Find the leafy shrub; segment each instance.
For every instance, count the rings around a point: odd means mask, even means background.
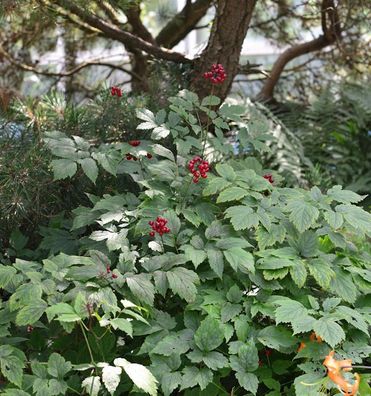
[[[132,393],[202,395],[310,395],[339,394],[336,386],[326,375],[322,362],[333,348],[338,356],[361,363],[371,351],[368,345],[370,274],[366,238],[371,236],[371,215],[356,205],[364,197],[335,185],[325,193],[315,186],[311,190],[281,187],[282,178],[275,172],[264,168],[250,153],[264,149],[265,136],[259,134],[253,119],[243,120],[243,107],[224,104],[217,112],[218,98],[210,96],[200,101],[192,92],[183,91],[171,99],[168,111],[138,110],[139,130],[145,130],[149,137],[136,143],[123,142],[95,145],[80,137],[49,131],[45,140],[55,158],[52,162],[55,179],[73,178],[81,170],[94,183],[107,175],[130,175],[132,182],[125,193],[112,192],[101,196],[89,194],[91,206],[77,206],[72,219],[59,219],[43,231],[44,239],[37,250],[28,252],[27,241],[19,232],[13,234],[12,245],[4,256],[0,270],[0,286],[3,290],[0,311],[0,368],[5,380],[3,395],[57,395],[61,394],[120,395]],[[210,162],[210,171],[196,183],[187,165],[197,155]],[[200,112],[208,114],[214,132],[211,136],[197,123]],[[224,136],[224,132],[233,132],[244,154],[234,158],[235,147]],[[361,375],[360,392],[370,392],[366,374]],[[176,148],[173,152],[158,142],[164,139],[172,140]],[[157,217],[165,219],[170,232],[159,232],[164,226]],[[157,218],[162,227],[153,225]]]

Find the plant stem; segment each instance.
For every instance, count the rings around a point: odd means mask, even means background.
[[[95,366],[96,364],[94,360],[93,354],[88,340],[85,332],[84,325],[83,327],[81,320],[80,322],[80,326],[82,330],[83,335],[88,349],[91,360],[91,363]]]

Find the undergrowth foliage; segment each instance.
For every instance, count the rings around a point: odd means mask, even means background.
[[[94,183],[106,174],[129,175],[137,188],[133,191],[100,195],[88,194],[91,205],[76,207],[72,220],[60,218],[42,231],[44,237],[38,250],[27,250],[27,239],[19,232],[13,233],[10,247],[0,266],[1,303],[0,308],[0,365],[4,395],[13,396],[162,394],[166,395],[291,395],[304,396],[335,395],[347,391],[327,376],[323,361],[333,349],[335,358],[349,359],[360,365],[369,355],[370,257],[366,243],[371,234],[371,215],[356,205],[365,198],[338,185],[327,190],[287,188],[281,185],[282,179],[274,170],[266,169],[252,156],[234,156],[235,145],[249,153],[265,150],[266,135],[258,135],[253,119],[244,119],[244,107],[225,104],[215,111],[220,101],[213,95],[200,100],[190,91],[183,91],[171,99],[169,108],[155,114],[145,109],[138,110],[139,128],[148,136],[137,144],[118,142],[96,145],[78,136],[68,136],[60,131],[47,132],[44,141],[54,157],[51,164],[55,179],[73,178],[81,171]],[[360,373],[359,395],[369,393],[368,374]],[[196,164],[204,164],[205,177],[194,179]],[[210,122],[206,127],[199,124],[200,113],[206,113]],[[354,389],[355,377],[347,372],[346,382]],[[176,149],[172,151],[160,143],[165,139],[173,143]],[[232,131],[237,140],[232,144],[224,135]]]

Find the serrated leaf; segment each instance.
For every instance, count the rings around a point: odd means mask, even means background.
[[[194,336],[195,343],[201,351],[208,352],[212,351],[219,347],[223,343],[224,337],[224,332],[222,327],[219,321],[213,318],[209,317],[202,321]]]
[[[254,373],[237,372],[235,375],[241,387],[255,395],[256,395],[258,388],[259,382],[258,378]]]
[[[275,311],[275,315],[276,323],[290,323],[300,321],[300,318],[307,315],[308,311],[300,302],[293,300],[283,300],[280,305]]]
[[[279,224],[271,224],[269,232],[265,227],[259,226],[256,232],[256,238],[258,242],[260,250],[264,250],[267,247],[271,246],[278,242],[282,243],[284,241],[286,234],[286,230],[284,226]]]
[[[16,269],[11,266],[6,266],[0,265],[0,288],[4,288],[9,284],[12,279],[16,274],[17,273]]]
[[[317,208],[309,203],[303,200],[293,200],[288,202],[287,207],[290,213],[289,218],[290,220],[298,230],[299,232],[303,232],[312,226],[316,221],[319,215],[319,212]]]
[[[219,105],[221,101],[219,97],[213,95],[209,95],[209,96],[204,97],[201,103],[201,106],[217,106]]]
[[[295,283],[299,288],[303,287],[306,281],[307,277],[307,272],[306,267],[302,261],[296,261],[294,266],[290,267],[290,269],[289,269],[291,277]]]
[[[92,376],[85,378],[82,382],[82,386],[88,394],[90,396],[98,396],[99,390],[100,392],[101,384],[100,377],[98,376]]]
[[[161,381],[161,385],[164,395],[165,396],[170,396],[171,393],[180,385],[182,381],[182,377],[180,372],[171,372],[169,373],[165,373],[162,377]]]
[[[333,348],[338,344],[345,339],[345,334],[341,326],[332,319],[325,317],[321,317],[314,325],[314,330],[318,336],[319,336]]]
[[[106,365],[108,366],[103,367],[102,374],[102,380],[106,388],[111,395],[113,395],[119,384],[122,370],[121,367],[117,367]]]
[[[240,187],[234,186],[236,187],[230,187],[222,191],[219,195],[217,199],[217,203],[220,203],[234,201],[239,200],[248,195],[248,191]]]
[[[255,371],[259,366],[259,360],[258,351],[255,345],[250,341],[248,341],[238,349],[237,356],[230,356],[230,361],[231,367],[234,371],[239,372],[248,372]]]
[[[236,174],[231,166],[227,164],[217,164],[215,167],[218,174],[223,178],[230,182],[233,182],[236,178]]]
[[[73,161],[68,159],[60,159],[56,160],[50,161],[53,168],[54,175],[54,179],[57,180],[64,179],[68,177],[73,177],[77,171],[77,166],[76,162]]]
[[[254,213],[252,209],[248,206],[238,205],[240,206],[235,206],[229,207],[225,212],[227,216],[224,217],[229,218],[235,230],[241,230],[255,226],[258,224],[258,221],[252,221],[252,214]],[[258,220],[257,217],[256,215],[256,220]]]
[[[66,303],[58,303],[56,304],[51,306],[46,309],[46,314],[48,318],[49,322],[53,320],[55,316],[59,316],[58,317],[57,319],[63,322],[72,322],[81,320],[81,319],[74,310],[73,307]]]
[[[335,274],[331,267],[329,265],[325,260],[321,258],[316,258],[318,259],[314,259],[310,260],[308,267],[310,273],[321,287],[325,289],[328,289],[332,278],[336,275]]]
[[[80,164],[86,176],[94,183],[95,183],[98,176],[98,168],[95,161],[91,158],[85,158],[83,159],[78,161]]]
[[[337,295],[345,301],[351,303],[355,303],[358,293],[357,288],[353,281],[352,275],[340,269],[335,268],[335,275],[332,277],[329,288],[333,293]]]
[[[157,343],[156,347],[152,350],[152,354],[153,353],[166,356],[170,356],[174,354],[180,355],[185,353],[189,350],[190,346],[190,341],[186,337],[182,337],[177,334],[170,334]]]
[[[195,284],[199,282],[198,275],[194,272],[185,268],[180,267],[176,267],[170,271],[166,272],[167,280],[168,278],[169,285],[173,292],[177,294],[188,302],[192,302],[196,298],[197,290]]]
[[[212,351],[213,352],[208,352],[203,354],[202,359],[206,366],[215,371],[216,371],[225,367],[228,367],[229,363],[227,358],[222,354],[220,352]]]
[[[204,260],[205,260],[207,256],[205,251],[203,250],[196,249],[192,246],[190,245],[186,245],[184,252],[187,259],[188,260],[192,261],[196,269]]]
[[[191,388],[195,386],[199,385],[201,390],[205,389],[210,382],[212,381],[213,377],[211,370],[205,367],[199,369],[199,368],[192,366],[190,367],[185,367],[183,370],[182,384],[180,390]]]
[[[16,323],[18,326],[22,326],[31,325],[38,321],[45,311],[47,309],[48,305],[42,300],[35,300],[37,301],[33,301],[28,305],[22,308],[18,313],[16,319]]]
[[[293,337],[290,331],[283,327],[279,326],[269,326],[266,327],[258,333],[258,339],[262,344],[267,346],[273,349],[279,350],[289,348],[293,346],[299,342]]]
[[[131,338],[133,335],[133,329],[132,324],[128,319],[122,318],[115,318],[110,321],[110,323],[115,330],[118,329],[124,332],[130,336]]]
[[[130,290],[134,295],[136,297],[140,300],[150,305],[153,305],[155,291],[154,286],[151,282],[146,274],[140,274],[136,275],[133,275],[125,279]]]
[[[206,251],[210,267],[216,274],[221,280],[222,278],[224,267],[224,260],[222,252],[218,249],[212,248],[214,247],[208,247]]]
[[[296,377],[294,383],[295,388],[295,392],[297,396],[317,396],[321,395],[320,391],[323,386],[323,381],[320,380],[323,379],[322,374],[314,373],[309,373],[311,374],[306,374]]]
[[[352,191],[348,190],[342,190],[342,186],[338,185],[336,185],[327,191],[327,196],[336,201],[339,202],[347,204],[352,203],[357,203],[363,200],[366,196],[361,196],[358,194]]]
[[[48,359],[48,363],[47,370],[50,375],[56,378],[61,379],[72,369],[72,364],[64,359],[60,354],[56,353],[52,353]]]
[[[229,262],[231,266],[236,272],[239,270],[244,273],[255,273],[254,258],[252,254],[240,248],[233,248],[227,250],[223,252],[227,261]]]
[[[349,225],[362,232],[371,233],[371,214],[367,212],[361,208],[353,205],[348,205],[342,204],[335,207],[336,212],[341,213],[346,221],[350,224]]]
[[[142,365],[134,363],[131,363],[126,360],[122,358],[118,358],[114,360],[115,366],[122,367],[126,373],[137,387],[141,389],[152,396],[157,396],[157,383],[158,383],[156,379],[153,375],[147,368]]]
[[[323,213],[325,219],[330,226],[331,227],[336,230],[337,229],[341,227],[343,223],[343,216],[339,213],[335,212],[331,210],[328,210]]]
[[[203,195],[205,196],[209,196],[217,193],[228,187],[231,183],[224,179],[220,177],[214,177],[209,179],[207,179],[207,182],[206,186],[203,190]]]
[[[8,345],[0,346],[0,368],[3,375],[5,377],[12,383],[13,383],[19,387],[22,387],[23,374],[24,362],[17,356],[13,354],[6,354],[5,352]],[[11,348],[8,352],[13,353]]]

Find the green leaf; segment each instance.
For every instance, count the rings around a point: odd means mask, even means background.
[[[14,229],[10,235],[9,242],[12,247],[17,251],[24,249],[29,239],[29,238],[25,236],[21,233],[19,229]]]
[[[192,261],[196,269],[206,258],[207,256],[206,251],[197,249],[190,245],[186,245],[184,249],[184,252],[187,259],[188,260]]]
[[[131,338],[133,335],[133,329],[132,324],[128,319],[122,318],[115,318],[110,321],[110,323],[115,330],[118,329],[124,332],[130,336]]]
[[[295,394],[298,396],[317,396],[321,395],[321,390],[326,378],[324,378],[322,374],[314,373],[308,373],[310,374],[305,374],[295,378],[294,384],[295,388]]]
[[[213,376],[211,370],[205,367],[199,369],[199,368],[192,366],[190,367],[185,367],[183,370],[182,384],[180,390],[191,388],[198,385],[200,386],[201,390],[205,389],[210,382],[212,382]]]
[[[178,335],[179,334],[171,334],[160,340],[152,351],[153,353],[166,356],[170,356],[174,354],[180,355],[185,353],[189,350],[190,346],[190,337],[188,331],[187,333]],[[187,339],[187,335],[189,336]]]
[[[212,351],[213,352],[208,352],[203,354],[202,359],[206,366],[215,371],[216,371],[225,367],[228,367],[229,363],[227,358],[222,354],[220,352]]]
[[[238,349],[238,353],[236,357],[235,355],[230,356],[231,367],[234,371],[239,372],[246,372],[255,371],[259,366],[259,360],[258,351],[256,347],[252,341],[248,341]]]
[[[221,101],[219,97],[212,95],[204,97],[201,103],[201,106],[217,106],[219,105]]]
[[[236,377],[241,387],[242,387],[246,390],[256,395],[258,388],[259,382],[258,378],[254,373],[236,372]]]
[[[290,269],[289,269],[291,277],[295,283],[299,288],[303,287],[306,281],[307,277],[307,272],[306,267],[303,262],[298,260],[299,261],[296,261],[294,266],[290,267]]]
[[[332,319],[327,317],[321,317],[314,325],[314,330],[318,336],[319,336],[333,348],[338,344],[345,339],[345,334],[341,326]]]
[[[180,267],[176,267],[170,271],[166,272],[167,280],[168,278],[169,285],[173,292],[177,294],[188,302],[193,302],[196,297],[197,291],[195,284],[199,282],[198,275],[194,272],[185,268]]]
[[[258,339],[262,344],[267,346],[273,349],[279,350],[289,348],[293,346],[299,342],[293,337],[290,331],[283,327],[279,326],[269,326],[266,327],[258,333]]]
[[[72,368],[72,366],[70,362],[66,362],[64,358],[60,355],[57,353],[52,353],[49,358],[48,360],[48,364],[47,369],[49,374],[54,377],[59,379],[63,379],[63,378]]]
[[[118,386],[120,382],[121,374],[122,370],[121,367],[116,367],[108,365],[107,365],[103,367],[102,374],[102,380],[106,388],[111,395],[113,395]]]
[[[337,229],[341,227],[343,223],[343,216],[339,213],[335,212],[331,210],[328,210],[323,213],[325,219],[330,226],[331,227],[336,230]]]
[[[75,174],[77,170],[77,165],[75,162],[68,159],[60,159],[51,161],[54,173],[54,179],[57,180],[64,179],[68,177],[73,177]]]
[[[73,212],[75,216],[73,220],[73,225],[71,229],[72,230],[78,229],[91,224],[95,222],[100,216],[101,215],[97,212],[93,212],[91,208],[81,206],[73,210]]]
[[[171,373],[166,373],[162,376],[161,383],[161,387],[165,396],[170,396],[170,395],[182,382],[182,377],[180,372],[169,372]]]
[[[139,274],[137,275],[132,275],[126,278],[127,284],[130,290],[139,300],[152,306],[154,301],[154,297],[155,291],[154,286],[151,282],[146,274]]]
[[[203,194],[204,196],[208,196],[213,195],[226,188],[230,186],[230,182],[220,177],[214,177],[209,179],[207,179],[207,183],[205,188],[203,190]]]
[[[6,266],[0,265],[0,288],[6,288],[6,287],[17,273],[16,269],[11,266]]]
[[[221,280],[222,278],[224,267],[224,261],[222,252],[218,249],[216,249],[212,247],[208,247],[206,251],[210,267],[216,274]]]
[[[32,301],[31,303],[20,310],[17,315],[16,319],[16,323],[18,326],[27,325],[31,325],[38,321],[45,311],[47,309],[48,305],[42,300],[35,300],[37,301]]]
[[[240,237],[239,238],[235,238],[231,237],[232,238],[224,238],[216,242],[216,247],[222,249],[241,248],[253,247],[248,241]]]
[[[318,259],[314,259],[310,260],[308,267],[310,273],[321,287],[325,289],[328,289],[332,278],[336,275],[335,274],[334,272],[326,261],[322,258],[316,258]]]
[[[244,273],[254,273],[255,271],[254,262],[254,258],[252,254],[240,248],[233,248],[227,250],[223,252],[227,261],[229,262],[232,267],[236,272],[239,270]]]
[[[181,224],[180,220],[176,214],[175,211],[171,210],[167,210],[164,214],[164,216],[168,221],[167,225],[170,229],[170,235],[176,235],[178,234],[180,230]]]
[[[53,320],[55,316],[58,316],[58,320],[62,322],[72,322],[81,320],[80,316],[76,313],[72,306],[66,303],[58,303],[46,309],[46,314],[48,318],[49,322]]]
[[[172,161],[175,161],[175,158],[173,152],[170,150],[161,145],[157,144],[153,144],[152,147],[153,153],[159,156],[164,157]]]
[[[95,183],[98,175],[98,168],[95,161],[91,158],[84,158],[84,159],[77,161],[80,163],[83,170],[87,177],[94,183]]]
[[[140,389],[144,391],[152,396],[157,396],[157,383],[158,383],[156,379],[153,375],[147,368],[142,365],[134,363],[131,363],[126,360],[122,358],[118,358],[114,360],[114,364],[119,367],[122,367],[126,373],[136,386]]]
[[[309,228],[314,225],[319,215],[319,212],[317,208],[309,203],[303,200],[293,200],[288,202],[287,207],[290,213],[289,218],[292,222],[299,232],[303,232]]]
[[[27,283],[22,285],[17,288],[15,293],[11,295],[9,301],[9,305],[10,311],[13,311],[29,304],[29,301],[40,300],[43,292],[42,288],[40,284]]]
[[[353,205],[339,205],[335,207],[335,211],[342,214],[344,218],[349,224],[349,225],[362,232],[371,233],[371,214],[367,212],[361,208]]]
[[[216,349],[223,343],[224,337],[224,332],[222,327],[219,321],[213,318],[209,317],[202,321],[194,336],[195,342],[199,349],[205,352],[209,352]]]
[[[230,182],[233,182],[236,178],[236,174],[231,166],[227,164],[217,164],[215,168],[216,168],[217,173],[223,178]]]
[[[358,293],[357,288],[353,281],[352,275],[340,269],[335,268],[335,275],[332,277],[329,288],[332,292],[340,297],[345,301],[351,303],[355,303]]]
[[[21,352],[13,347],[8,345],[2,345],[0,348],[0,365],[1,373],[12,383],[13,383],[19,387],[23,386],[22,385],[23,375],[23,368],[25,367],[23,359],[23,353],[19,356],[15,354],[16,351]]]
[[[301,317],[306,316],[308,311],[300,302],[293,300],[282,300],[281,304],[275,311],[275,315],[276,323],[289,323],[296,322],[300,321]]]
[[[220,193],[217,199],[217,203],[220,203],[234,201],[239,200],[248,195],[248,191],[240,187],[238,187],[234,186],[226,189]]]
[[[236,231],[241,230],[252,227],[257,225],[258,222],[252,221],[252,214],[254,213],[252,209],[248,206],[238,205],[240,206],[233,206],[228,208],[225,212],[226,214],[225,218],[230,218],[233,226]]]
[[[352,191],[346,190],[342,190],[342,186],[338,185],[336,185],[327,191],[328,198],[329,197],[333,200],[346,204],[353,203],[357,203],[363,200],[366,196],[361,196],[356,193]]]
[[[284,241],[286,234],[286,230],[284,226],[280,224],[271,224],[270,230],[268,232],[265,227],[259,226],[257,229],[256,234],[256,238],[258,242],[260,250],[264,250],[267,247],[271,246],[278,242],[282,243]]]

